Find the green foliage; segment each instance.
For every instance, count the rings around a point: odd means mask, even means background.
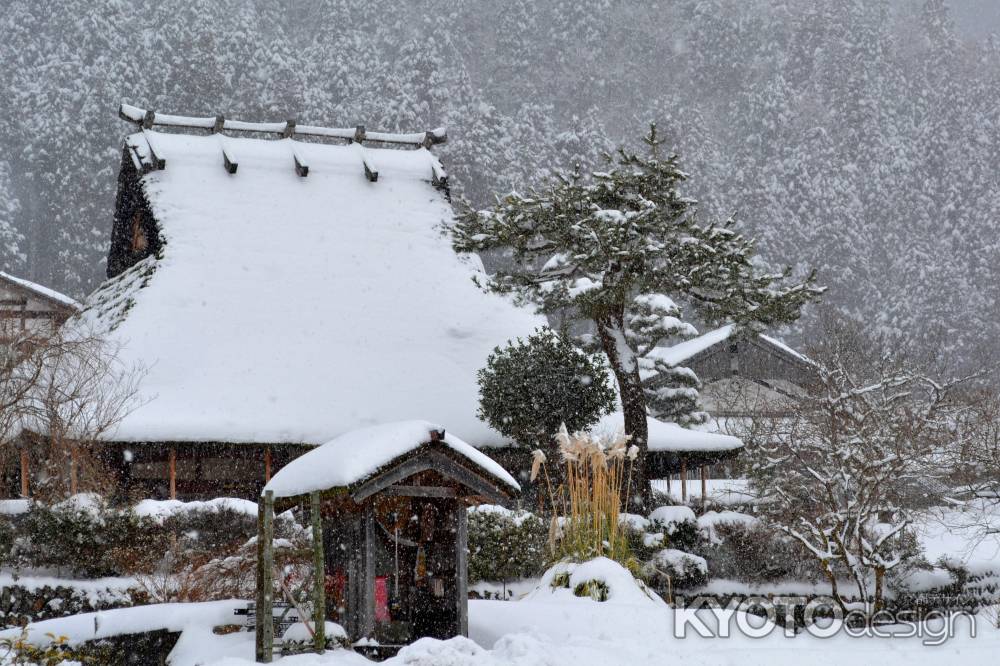
[[[76,654],[67,644],[67,636],[56,636],[50,633],[45,635],[50,639],[46,645],[38,646],[28,640],[26,628],[19,637],[11,638],[0,638],[0,658],[4,664],[11,666],[56,666],[62,664],[66,665],[70,663],[81,664],[96,664],[102,662]]]
[[[566,338],[548,329],[539,329],[525,341],[520,339],[504,348],[497,347],[488,358],[486,367],[479,371],[480,403],[479,416],[500,432],[526,447],[547,446],[563,424],[572,432],[584,430],[614,408],[615,395],[609,384],[609,376],[605,365],[599,357],[583,353]]]
[[[257,519],[254,515],[224,507],[190,511],[174,514],[163,521],[162,530],[180,535],[184,542],[185,550],[193,552],[218,553],[230,550],[246,542],[257,534]],[[286,522],[280,520],[275,523],[280,527]]]
[[[548,529],[537,516],[524,512],[520,513],[485,511],[480,509],[468,511],[469,560],[468,567],[469,582],[514,580],[538,576],[543,572],[548,562]]]
[[[720,225],[701,223],[696,216],[696,202],[680,191],[686,177],[675,154],[663,156],[655,123],[642,141],[646,148],[642,154],[623,148],[606,157],[605,170],[585,175],[578,169],[549,181],[544,187],[507,195],[487,212],[466,207],[451,228],[454,248],[460,252],[508,251],[512,260],[500,265],[484,286],[489,291],[513,295],[518,302],[534,305],[541,314],[562,316],[579,332],[574,342],[589,351],[603,351],[616,378],[628,433],[642,453],[646,449],[646,413],[686,425],[704,421],[708,417],[698,409],[697,378],[689,369],[673,367],[649,352],[696,334],[695,328],[683,320],[678,302],[690,304],[706,323],[733,322],[750,331],[796,320],[803,305],[822,294],[811,273],[803,282],[788,282],[790,270],[774,273],[761,269],[752,240],[737,232],[733,218]],[[642,482],[643,498],[649,492]]]
[[[595,579],[591,579],[580,583],[573,590],[574,595],[578,597],[589,597],[594,600],[600,602],[608,601],[609,591],[607,584],[603,581]]]
[[[34,502],[18,528],[25,539],[15,547],[16,563],[27,566],[57,569],[62,573],[87,577],[112,576],[153,561],[166,551],[166,536],[151,520],[138,517],[133,511],[113,508],[103,504],[96,507],[80,507],[70,504],[49,506]]]
[[[15,531],[13,521],[5,517],[0,517],[0,567],[9,566],[11,555],[15,541]]]

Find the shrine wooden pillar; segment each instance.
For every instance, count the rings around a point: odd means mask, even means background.
[[[20,490],[22,498],[26,498],[30,497],[30,482],[29,454],[26,448],[20,448]]]
[[[681,483],[681,494],[682,502],[686,504],[687,502],[687,458],[682,456],[681,461],[680,479]]]
[[[314,649],[316,653],[321,654],[325,651],[326,640],[325,633],[326,611],[325,588],[325,560],[324,553],[321,508],[321,495],[319,491],[313,491],[310,496],[310,511],[313,553],[314,584],[313,589],[313,597]]]
[[[255,654],[257,663],[271,663],[273,656],[274,631],[273,622],[273,573],[274,569],[273,548],[273,491],[267,490],[258,505],[258,526],[257,549],[255,624]]]

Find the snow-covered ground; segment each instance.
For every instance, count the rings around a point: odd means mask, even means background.
[[[839,666],[845,663],[916,666],[960,663],[964,666],[995,663],[1000,643],[1000,631],[980,621],[976,638],[969,635],[968,623],[958,622],[956,635],[938,646],[923,645],[928,636],[881,638],[838,635],[824,639],[804,634],[788,638],[776,627],[764,638],[742,636],[733,622],[731,637],[701,637],[689,628],[685,639],[675,637],[674,625],[679,613],[634,582],[624,569],[607,560],[596,560],[567,571],[570,588],[584,580],[602,579],[610,590],[606,602],[575,596],[569,588],[551,586],[559,571],[550,571],[537,588],[519,601],[470,601],[470,638],[455,638],[445,641],[422,639],[384,663],[394,666],[561,666],[660,665],[673,662],[695,665],[773,666],[809,664]],[[213,625],[233,622],[233,611],[240,602],[214,602],[199,604],[168,604],[85,614],[34,624],[31,635],[42,637],[47,632],[70,637],[70,641],[161,628],[184,630],[168,661],[173,666],[248,666],[253,663],[253,634],[243,632],[219,636],[212,632]],[[369,663],[362,655],[340,648],[321,655],[301,655],[275,659],[282,666],[348,666]],[[699,612],[710,628],[718,624],[703,611]]]
[[[493,666],[507,663],[516,666],[570,666],[657,665],[668,663],[727,665],[869,664],[917,666],[960,663],[964,666],[995,663],[1000,644],[995,613],[983,612],[976,620],[976,637],[970,636],[969,618],[958,618],[955,634],[936,647],[923,644],[940,634],[907,637],[851,637],[841,632],[827,639],[805,634],[789,638],[776,626],[766,637],[754,638],[741,634],[734,621],[730,637],[702,637],[689,625],[685,638],[675,637],[675,621],[687,611],[677,611],[634,582],[621,566],[599,559],[566,571],[569,588],[551,586],[558,572],[552,570],[540,581],[519,581],[509,585],[513,601],[470,600],[470,637],[441,641],[424,638],[384,663],[396,666]],[[224,601],[195,604],[165,604],[88,613],[35,623],[29,627],[30,636],[44,644],[47,634],[69,637],[71,644],[102,637],[164,629],[183,632],[168,661],[173,666],[248,666],[253,663],[253,633],[213,634],[212,627],[236,622],[233,612],[242,602]],[[1000,508],[979,500],[927,513],[915,526],[929,562],[944,558],[965,565],[973,574],[995,573],[1000,566],[1000,535],[984,532],[1000,515]],[[733,581],[713,580],[698,592],[761,594],[823,594],[826,586],[790,583],[750,586]],[[371,663],[359,654],[339,648],[324,655],[301,655],[276,659],[281,666],[347,666]],[[573,595],[571,588],[585,579],[602,579],[609,590],[607,602]],[[126,588],[130,579],[109,579],[79,583],[93,589]],[[691,514],[687,507],[666,507],[657,518],[665,522]],[[65,580],[21,577],[17,583],[29,586],[51,585]],[[711,523],[734,512],[710,513],[697,521]],[[718,626],[717,618],[698,611],[711,629]],[[18,636],[18,630],[0,631],[0,639]],[[1,576],[0,585],[13,584],[11,576]],[[734,514],[748,521],[753,516]]]

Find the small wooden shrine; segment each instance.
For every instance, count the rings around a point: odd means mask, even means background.
[[[270,662],[273,649],[273,630],[265,619],[271,618],[273,511],[299,507],[309,511],[313,533],[315,570],[324,572],[315,581],[313,625],[317,650],[323,647],[322,629],[326,620],[343,625],[352,643],[376,645],[385,654],[422,637],[446,638],[467,633],[467,506],[507,501],[520,489],[517,483],[497,462],[438,426],[422,421],[406,421],[352,431],[297,458],[277,473],[264,488],[260,513],[257,588],[257,662]]]

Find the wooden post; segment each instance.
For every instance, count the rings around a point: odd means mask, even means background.
[[[264,468],[265,484],[271,480],[272,468],[272,455],[270,447],[266,447],[264,453]]]
[[[325,634],[326,609],[325,590],[325,560],[324,556],[320,491],[313,491],[310,496],[310,507],[313,550],[314,585],[313,598],[314,648],[317,653],[322,654],[325,650],[326,639]]]
[[[680,472],[681,480],[681,493],[682,503],[687,504],[687,462],[686,457],[681,457],[681,468]]]
[[[168,461],[169,489],[169,497],[171,500],[175,500],[177,496],[176,491],[176,448],[171,446],[169,450]]]
[[[666,479],[666,483],[668,497],[671,493],[671,475],[672,474],[668,473]]]
[[[468,637],[468,585],[467,576],[468,554],[467,546],[468,538],[468,529],[466,508],[462,502],[458,500],[456,511],[457,524],[455,537],[456,541],[456,588],[459,634]]]
[[[258,507],[258,521],[255,626],[255,651],[257,663],[270,663],[273,658],[273,554],[273,491],[267,490]]]
[[[26,448],[22,448],[20,451],[20,470],[21,492],[21,496],[25,498],[30,497],[29,476],[29,454]]]
[[[78,492],[78,475],[77,456],[78,452],[76,446],[71,446],[70,451],[70,459],[69,463],[70,467],[70,494],[75,496]]]
[[[704,509],[706,505],[707,497],[707,468],[705,465],[701,465],[700,469],[701,491],[701,501],[702,509]]]

